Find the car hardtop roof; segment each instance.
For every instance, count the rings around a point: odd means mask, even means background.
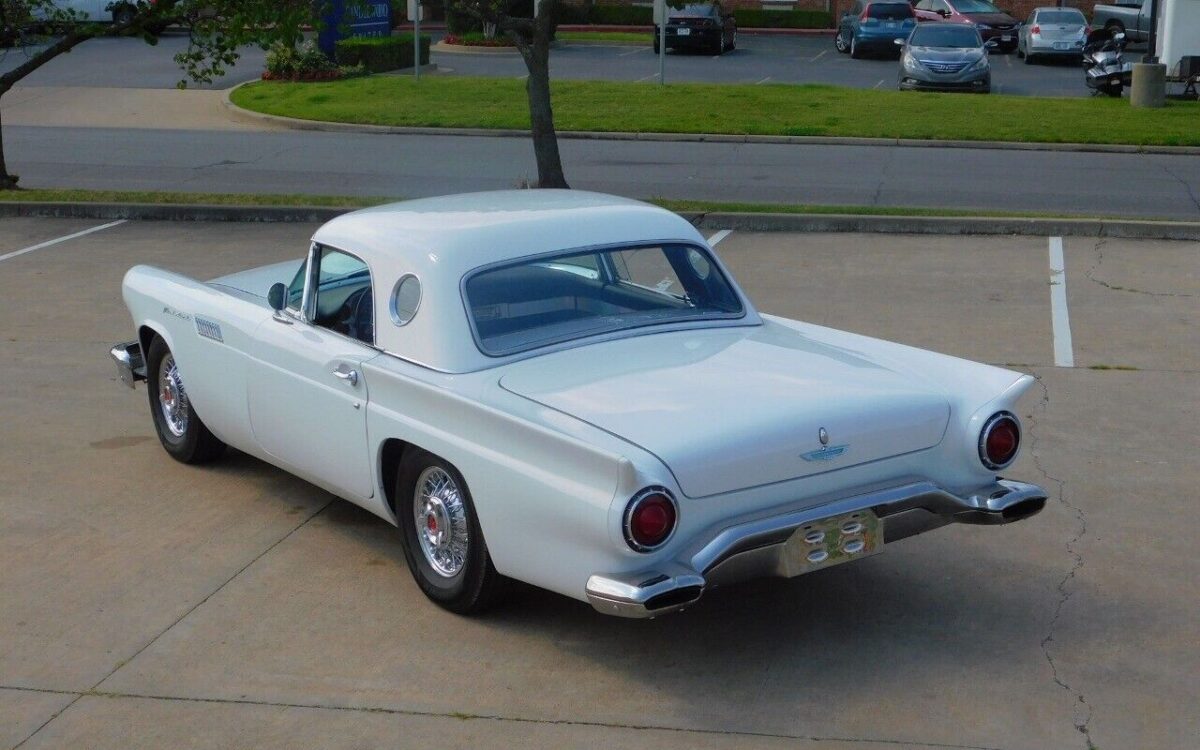
[[[635,200],[586,191],[531,189],[472,193],[399,202],[351,212],[330,221],[316,231],[312,241],[364,256],[364,260],[385,279],[401,273],[430,272],[458,277],[474,268],[527,256],[577,248],[661,240],[683,240],[703,243],[703,238],[687,220],[667,210]]]

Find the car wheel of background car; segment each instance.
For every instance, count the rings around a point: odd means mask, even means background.
[[[660,47],[657,35],[656,35],[654,40],[652,44],[653,53],[658,55]]]
[[[1035,60],[1034,55],[1028,53],[1024,54],[1024,60],[1025,64],[1029,65],[1033,64]]]
[[[736,49],[737,35],[737,30],[735,26],[729,45],[729,50],[731,51]]]
[[[839,29],[834,39],[835,47],[839,52],[844,54],[849,52],[849,44],[846,37],[846,33],[844,29]]]
[[[199,464],[214,460],[223,453],[226,445],[210,432],[196,413],[188,398],[181,374],[171,351],[163,339],[156,335],[150,345],[146,359],[147,387],[152,417],[158,436],[165,450],[175,459],[188,464]]]
[[[1105,30],[1109,33],[1110,37],[1115,37],[1116,33],[1124,34],[1126,30],[1124,24],[1118,21],[1111,21],[1105,26]]]
[[[850,45],[849,52],[851,57],[855,59],[861,59],[862,56],[857,44],[856,37],[852,34],[850,37]]]
[[[404,539],[405,556],[415,580],[427,597],[447,610],[464,615],[480,612],[492,603],[501,591],[505,581],[492,564],[468,489],[462,476],[451,464],[421,449],[408,449],[401,460],[395,491],[396,509]]]

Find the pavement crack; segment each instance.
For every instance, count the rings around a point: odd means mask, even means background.
[[[368,706],[347,706],[332,704],[260,700],[247,698],[235,699],[210,697],[178,696],[92,689],[79,694],[61,691],[22,687],[8,688],[0,685],[0,689],[5,689],[78,695],[77,700],[82,697],[152,700],[172,702],[253,706],[273,708],[300,709],[432,718],[451,718],[462,721],[481,721],[504,722],[550,726],[570,726],[641,731],[655,731],[694,735],[715,735],[733,737],[760,738],[884,746],[929,748],[933,750],[1002,750],[991,746],[967,745],[903,739],[829,736],[698,728],[661,725],[566,719],[549,719],[464,712],[436,711]]]
[[[1055,631],[1065,607],[1074,594],[1072,584],[1079,570],[1084,567],[1084,559],[1076,547],[1087,533],[1087,518],[1082,508],[1071,503],[1067,495],[1067,480],[1050,474],[1039,456],[1038,412],[1047,413],[1050,402],[1049,388],[1040,376],[1034,375],[1035,379],[1042,391],[1042,397],[1036,410],[1029,417],[1031,442],[1030,453],[1037,470],[1047,482],[1057,487],[1056,501],[1068,510],[1075,518],[1077,525],[1075,533],[1066,543],[1066,550],[1071,561],[1070,567],[1056,586],[1058,597],[1050,623],[1039,646],[1051,671],[1053,681],[1074,698],[1073,725],[1084,737],[1087,749],[1092,750],[1096,747],[1090,733],[1090,724],[1094,715],[1094,710],[1081,691],[1072,686],[1063,676],[1055,659],[1052,646],[1055,642]]]
[[[1108,290],[1155,297],[1184,298],[1191,298],[1198,295],[1188,293],[1164,292],[1149,291],[1121,286],[1096,278],[1095,274],[1103,264],[1104,258],[1104,248],[1108,241],[1107,239],[1099,239],[1093,248],[1096,258],[1094,262],[1085,273],[1085,277],[1090,281]]]
[[[148,641],[131,656],[120,661],[88,690],[78,693],[65,693],[75,694],[75,698],[52,715],[25,738],[13,746],[12,750],[17,750],[82,698],[89,695],[105,695],[97,688],[154,644],[162,637],[237,578],[249,568],[326,510],[335,501],[331,499],[240,568],[165,628]],[[37,692],[61,692],[41,690]]]
[[[1200,196],[1197,196],[1196,192],[1190,183],[1170,169],[1165,163],[1160,165],[1164,172],[1181,184],[1187,192],[1188,197],[1192,202],[1198,213],[1200,213]]]

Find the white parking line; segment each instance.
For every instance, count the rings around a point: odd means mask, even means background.
[[[817,61],[828,53],[828,50],[824,50],[809,60],[811,62],[815,62]]]
[[[637,80],[636,82],[643,82],[654,79],[658,78],[658,74],[654,72],[654,74],[646,76]]]
[[[31,252],[58,244],[87,235],[117,226],[126,222],[126,220],[118,220],[112,222],[68,235],[47,241],[19,250],[8,253],[0,256],[0,262]]]
[[[877,89],[885,83],[885,79],[882,79],[872,88]]]
[[[714,247],[731,234],[733,230],[719,230],[717,233],[709,237],[707,241],[710,247]]]
[[[1061,367],[1074,367],[1073,347],[1067,303],[1065,263],[1063,249],[1063,241],[1061,237],[1050,237],[1049,242],[1049,257],[1053,344],[1055,365]]]
[[[617,55],[619,57],[629,56],[635,54],[648,51],[652,48],[648,47],[639,47],[628,52],[623,52]]]
[[[770,80],[771,80],[772,76],[767,76],[762,79],[758,81],[757,81],[755,85],[760,85],[765,83]]]

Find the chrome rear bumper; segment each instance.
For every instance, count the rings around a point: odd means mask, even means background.
[[[884,542],[888,543],[951,523],[986,524],[1006,524],[1027,518],[1043,510],[1047,495],[1041,487],[1013,481],[999,480],[960,497],[928,481],[915,481],[892,487],[874,489],[789,512],[756,519],[701,536],[701,540],[674,561],[632,574],[590,576],[586,586],[587,599],[597,611],[622,617],[647,618],[683,609],[698,600],[707,587],[760,577],[796,575],[794,557],[787,554],[787,543],[801,527],[818,521],[869,510],[883,522]]]
[[[122,382],[130,388],[134,388],[137,381],[146,379],[145,365],[139,343],[135,341],[122,343],[115,346],[110,350],[110,355],[115,362],[118,374]]]

